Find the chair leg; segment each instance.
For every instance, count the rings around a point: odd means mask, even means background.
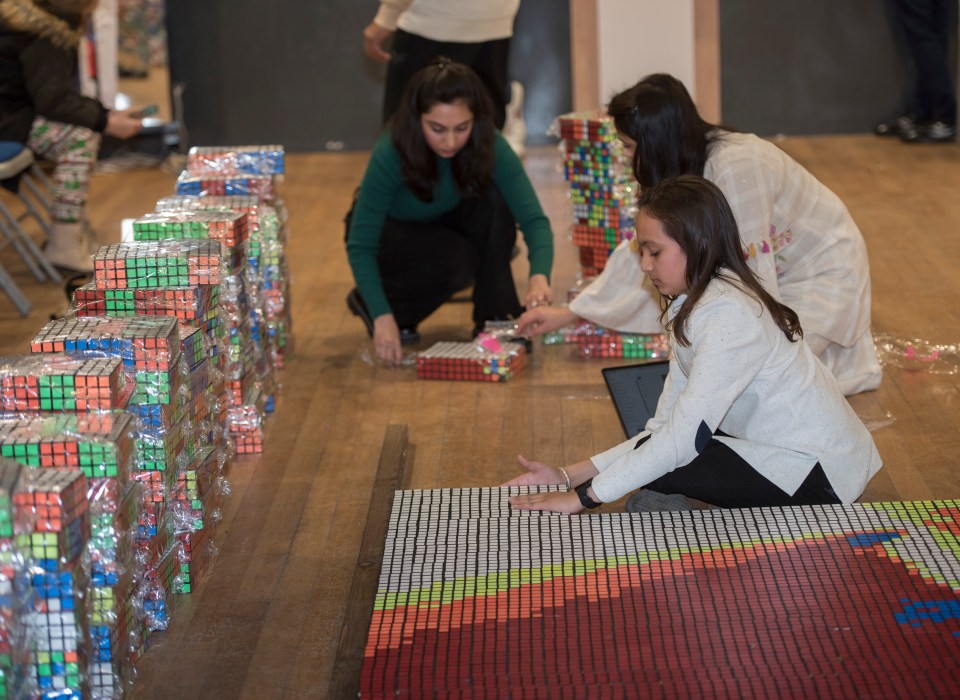
[[[21,182],[31,194],[36,204],[22,192],[18,193],[20,198],[30,215],[36,219],[47,237],[51,236],[50,225],[50,209],[44,197],[31,177],[24,173],[21,176]],[[45,209],[45,215],[40,213],[39,208]]]
[[[9,223],[9,227],[3,227],[5,236],[13,237],[12,242],[21,256],[36,278],[41,282],[48,278],[52,282],[59,283],[63,281],[61,276],[53,265],[48,261],[39,248],[23,230],[16,219],[5,205],[0,200],[0,215],[6,218]]]
[[[32,305],[13,280],[2,265],[0,265],[0,286],[10,299],[18,310],[22,317],[26,317],[32,309]]]
[[[30,169],[30,176],[39,183],[39,190],[37,194],[41,204],[49,216],[52,210],[50,197],[46,193],[52,192],[52,183],[43,170],[34,162]]]

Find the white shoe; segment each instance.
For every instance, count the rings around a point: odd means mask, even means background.
[[[56,267],[66,270],[87,273],[93,273],[93,262],[86,245],[83,234],[83,224],[79,222],[73,223],[53,222],[51,226],[51,234],[43,253],[47,260]]]
[[[525,153],[526,128],[522,110],[524,97],[524,89],[521,83],[517,81],[511,81],[511,98],[506,107],[506,116],[502,134],[518,157],[523,158]]]

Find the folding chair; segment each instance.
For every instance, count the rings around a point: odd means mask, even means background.
[[[36,182],[31,178],[28,171],[36,165],[33,152],[18,142],[0,141],[0,181],[17,177],[34,196],[39,197],[38,202],[33,201],[18,189],[18,195],[25,208],[25,214],[35,217],[46,234],[49,230],[49,223],[37,206],[44,206],[45,201]],[[0,247],[13,246],[38,282],[48,280],[59,283],[63,280],[54,266],[47,261],[39,248],[20,226],[20,221],[0,198],[0,232],[3,236]],[[7,294],[22,315],[27,316],[32,306],[5,269],[0,264],[0,286]]]

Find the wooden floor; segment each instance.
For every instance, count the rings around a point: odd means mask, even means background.
[[[263,457],[236,459],[227,472],[231,491],[215,541],[219,555],[196,593],[178,601],[169,630],[154,636],[133,692],[134,698],[315,698],[326,697],[386,426],[406,423],[413,451],[412,488],[490,486],[518,473],[517,453],[556,465],[582,459],[620,440],[621,432],[600,376],[601,361],[581,361],[570,347],[537,347],[523,375],[504,385],[417,381],[413,369],[387,369],[371,364],[363,326],[347,312],[343,299],[352,285],[343,247],[342,217],[365,164],[366,153],[288,155],[288,174],[281,190],[290,212],[288,258],[291,266],[295,348],[284,371],[276,413],[269,420]],[[872,257],[874,330],[943,344],[960,343],[960,146],[912,146],[869,136],[790,138],[779,143],[842,197],[862,228]],[[885,467],[869,486],[863,500],[960,497],[960,398],[957,375],[907,371],[887,366],[880,390],[852,398],[854,407],[872,428]],[[103,243],[118,240],[120,220],[151,210],[156,199],[173,191],[174,177],[157,169],[96,176],[89,210]],[[559,297],[575,280],[576,259],[566,235],[569,213],[554,148],[539,148],[529,154],[526,163],[558,236],[554,288]],[[0,355],[25,352],[30,338],[65,302],[57,288],[33,283],[11,251],[1,251],[0,259],[14,274],[37,306],[28,319],[20,319],[6,298],[0,298]],[[450,303],[422,325],[422,348],[439,339],[468,340],[469,304]]]

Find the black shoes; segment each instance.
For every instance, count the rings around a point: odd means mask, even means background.
[[[346,299],[346,303],[348,308],[354,315],[359,317],[364,324],[369,336],[372,337],[374,330],[373,320],[367,307],[361,296],[356,288],[351,290]],[[415,327],[400,327],[400,339],[401,345],[410,345],[420,342],[420,336]]]
[[[881,136],[895,136],[907,143],[942,143],[956,141],[956,127],[940,121],[918,123],[909,115],[903,115],[893,120],[880,123],[874,127],[874,134]]]
[[[899,137],[907,131],[916,128],[916,124],[910,115],[903,115],[895,119],[877,124],[874,128],[874,133],[879,136],[894,136]]]
[[[956,137],[956,128],[941,121],[936,121],[931,123],[920,125],[916,124],[901,133],[901,138],[904,142],[911,143],[943,143],[955,141]]]

